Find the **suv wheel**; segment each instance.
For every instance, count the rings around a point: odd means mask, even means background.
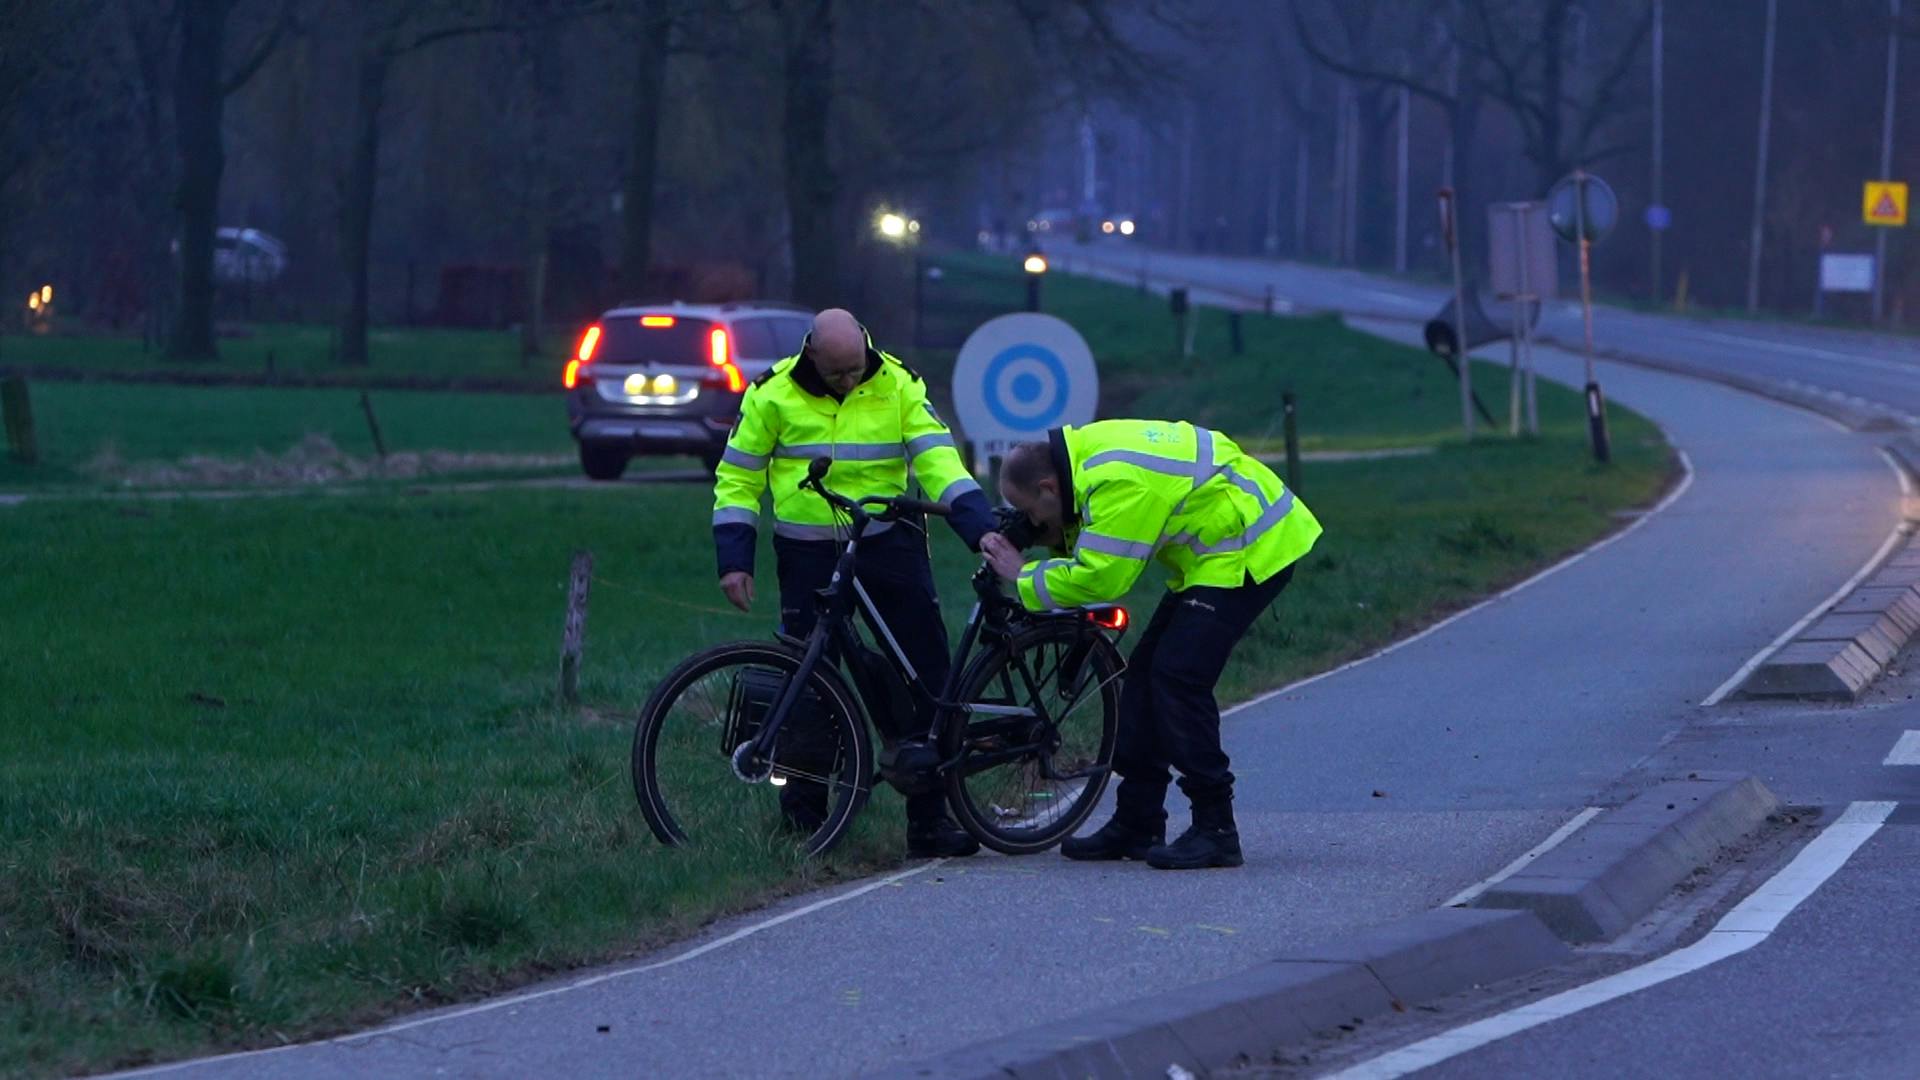
[[[623,473],[631,455],[624,448],[605,446],[582,442],[579,446],[581,466],[586,476],[594,480],[609,481],[618,479]]]

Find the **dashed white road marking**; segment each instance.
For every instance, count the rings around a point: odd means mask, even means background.
[[[1393,1080],[1530,1029],[1696,971],[1761,944],[1812,893],[1842,867],[1855,851],[1876,833],[1897,804],[1892,802],[1856,802],[1812,841],[1785,867],[1729,912],[1703,939],[1652,961],[1562,993],[1447,1031],[1332,1074],[1331,1080]]]
[[[1879,566],[1896,544],[1909,534],[1908,524],[1902,520],[1890,533],[1876,552],[1838,589],[1758,652],[1700,703],[1704,707],[1714,706],[1740,686],[1751,672],[1782,647],[1808,625],[1842,599]],[[1897,477],[1904,497],[1911,494],[1911,481],[1904,470],[1886,450],[1882,448],[1881,454]]]
[[[1494,885],[1506,879],[1542,855],[1556,847],[1603,810],[1598,807],[1587,807],[1564,824],[1542,842],[1520,856],[1491,876],[1462,891],[1443,903],[1441,907],[1457,907],[1465,905]]]
[[[1906,730],[1883,761],[1884,766],[1920,766],[1920,730]]]

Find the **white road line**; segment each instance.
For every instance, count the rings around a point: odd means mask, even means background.
[[[1702,707],[1713,707],[1739,687],[1748,675],[1813,621],[1841,600],[1880,565],[1896,544],[1908,534],[1909,528],[1904,519],[1891,532],[1880,547],[1847,582],[1758,652],[1728,679],[1701,702]],[[1883,458],[1893,470],[1901,486],[1903,498],[1911,494],[1911,482],[1905,471],[1885,449],[1880,450]]]
[[[1907,729],[1884,760],[1882,764],[1890,766],[1920,766],[1920,731]]]
[[[1785,867],[1728,913],[1703,939],[1637,967],[1420,1041],[1330,1075],[1326,1080],[1392,1080],[1536,1027],[1695,971],[1756,946],[1874,835],[1897,804],[1892,802],[1856,802],[1812,841]]]
[[[1688,454],[1678,451],[1683,468],[1683,478],[1676,488],[1650,510],[1625,528],[1496,595],[1457,613],[1412,636],[1393,643],[1377,651],[1330,670],[1264,693],[1223,711],[1225,717],[1285,694],[1293,692],[1391,654],[1415,643],[1483,609],[1500,602],[1593,555],[1630,535],[1669,507],[1690,489],[1695,477]]]
[[[1833,360],[1908,375],[1920,373],[1920,366],[1851,353],[1794,344],[1761,340],[1705,330],[1688,329],[1681,332],[1690,336],[1734,344],[1747,348],[1820,359]]]
[[[681,964],[774,927],[831,906],[845,902],[943,865],[946,859],[936,859],[908,870],[902,871],[743,928],[669,958],[578,979],[561,986],[486,1001],[474,1005],[361,1032],[275,1048],[180,1061],[111,1075],[121,1077],[152,1076],[211,1063],[261,1057],[307,1046],[354,1043],[513,1006]]]
[[[1587,822],[1603,811],[1598,807],[1587,807],[1563,825],[1543,841],[1491,876],[1469,887],[1443,903],[1442,907],[1463,907],[1489,888],[1511,876],[1539,857],[1560,844]]]

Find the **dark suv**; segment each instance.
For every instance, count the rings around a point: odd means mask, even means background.
[[[811,324],[811,311],[783,304],[753,301],[715,305],[682,304],[632,305],[608,310],[584,332],[564,373],[570,429],[577,442],[585,475],[597,480],[616,480],[634,454],[694,454],[711,470],[720,459],[746,385],[780,359],[797,353]]]

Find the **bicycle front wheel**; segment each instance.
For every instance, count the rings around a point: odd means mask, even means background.
[[[973,711],[946,728],[942,759],[952,763],[948,773],[949,801],[962,825],[986,846],[1010,855],[1043,851],[1074,831],[1096,807],[1109,776],[1118,722],[1121,660],[1115,647],[1094,626],[1075,620],[1057,619],[1032,625],[975,660],[962,680],[960,700]]]
[[[759,733],[801,663],[797,650],[769,643],[739,642],[717,646],[686,659],[657,686],[638,717],[632,753],[632,776],[637,799],[654,834],[664,844],[798,850],[810,856],[825,852],[842,838],[870,793],[874,765],[862,715],[842,680],[827,667],[816,668],[779,731],[768,760],[754,764],[745,779],[735,770],[734,751]]]

